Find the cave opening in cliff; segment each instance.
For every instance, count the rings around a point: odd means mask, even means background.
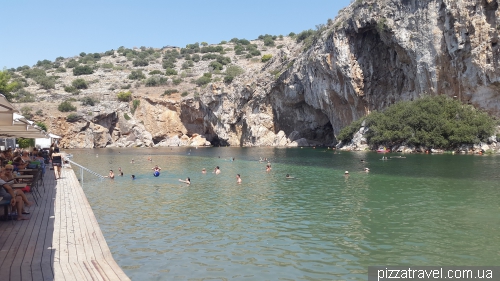
[[[220,139],[216,134],[211,141],[211,142],[214,147],[221,146],[229,146],[229,144],[226,140]]]
[[[159,143],[166,138],[163,136],[155,136],[157,137],[153,137],[152,140],[155,145]]]

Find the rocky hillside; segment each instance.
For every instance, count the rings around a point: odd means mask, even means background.
[[[13,78],[25,86],[13,96],[25,115],[33,115],[33,119],[45,122],[53,133],[63,135],[63,147],[151,146],[156,145],[202,145],[206,144],[243,146],[262,145],[288,146],[325,144],[332,145],[339,130],[354,120],[375,110],[380,110],[400,100],[411,100],[423,95],[446,95],[487,110],[496,116],[500,116],[499,91],[498,0],[357,0],[325,24],[293,36],[262,36],[256,40],[235,39],[215,45],[191,44],[183,48],[165,47],[160,49],[146,48],[112,50],[99,54],[82,54],[74,58],[59,58],[54,61],[41,61],[34,67],[21,67],[13,70]],[[75,112],[60,112],[58,108],[65,99],[77,108]],[[63,110],[72,109],[66,102]]]

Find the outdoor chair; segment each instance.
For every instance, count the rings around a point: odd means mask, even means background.
[[[10,213],[11,207],[10,200],[9,200],[4,199],[0,200],[0,207],[4,206],[4,216],[5,220],[8,220],[10,218],[12,221],[13,223],[13,217]]]

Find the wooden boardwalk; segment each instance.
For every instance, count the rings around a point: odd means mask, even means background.
[[[0,280],[80,280],[130,280],[116,263],[113,258],[90,206],[73,170],[69,168],[62,168],[62,179],[55,180],[53,171],[47,166],[44,180],[45,186],[40,187],[42,198],[38,200],[38,206],[35,205],[29,208],[31,214],[27,216],[31,219],[23,221],[0,221]]]

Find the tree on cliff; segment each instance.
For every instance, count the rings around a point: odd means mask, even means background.
[[[2,94],[11,102],[12,98],[11,92],[16,88],[17,84],[17,82],[13,82],[9,83],[11,77],[8,71],[4,69],[3,71],[0,71],[0,94]]]
[[[369,145],[385,145],[390,146],[403,143],[414,145],[421,145],[431,148],[454,148],[462,144],[474,144],[485,140],[493,134],[496,121],[485,112],[479,110],[470,105],[465,105],[458,101],[445,96],[441,95],[433,97],[426,97],[413,101],[400,102],[393,105],[382,112],[374,112],[364,118],[365,126],[369,129],[365,135]],[[359,130],[362,120],[358,120],[340,131],[337,140],[350,141],[355,133]]]

